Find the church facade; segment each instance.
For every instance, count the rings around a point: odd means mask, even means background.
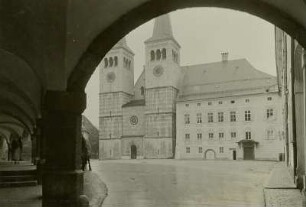
[[[180,46],[173,36],[169,15],[164,15],[156,18],[152,37],[145,41],[145,64],[143,72],[134,85],[134,53],[128,46],[125,39],[120,40],[104,58],[99,66],[100,74],[99,155],[100,159],[137,159],[168,158],[187,159],[191,158],[210,159],[278,159],[283,150],[282,126],[281,122],[280,99],[276,78],[257,70],[245,59],[237,60],[227,60],[227,53],[223,53],[221,62],[191,66],[180,66]],[[235,113],[235,121],[232,121]],[[270,101],[265,103],[266,98]],[[217,133],[220,137],[216,139]]]

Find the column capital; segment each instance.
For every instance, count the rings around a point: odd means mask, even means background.
[[[86,106],[86,93],[84,92],[74,92],[60,91],[56,91],[48,90],[46,93],[44,102],[45,104],[45,109],[48,111],[59,111],[75,113],[81,113],[85,110]]]

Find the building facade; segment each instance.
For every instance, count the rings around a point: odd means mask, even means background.
[[[99,66],[100,74],[100,116],[99,153],[100,159],[168,158],[186,159],[190,158],[211,159],[269,159],[278,160],[284,149],[282,131],[282,115],[280,103],[281,98],[276,78],[257,70],[245,59],[235,60],[228,60],[228,54],[223,52],[221,62],[190,66],[180,66],[180,46],[173,36],[169,15],[164,15],[156,18],[152,37],[145,41],[145,64],[143,72],[134,85],[133,51],[128,47],[125,39],[120,40],[104,58]]]

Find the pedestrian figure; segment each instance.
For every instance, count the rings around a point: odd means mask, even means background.
[[[82,161],[82,170],[85,171],[87,163],[88,162],[90,172],[91,170],[90,157],[89,148],[87,144],[86,140],[82,135],[82,153],[81,157]]]
[[[22,154],[23,148],[22,137],[19,137],[18,140],[19,155],[19,161],[22,161]]]
[[[13,139],[11,143],[11,149],[12,159],[16,165],[17,161],[19,161],[19,154],[20,156],[19,149],[19,145],[17,140],[15,139]]]

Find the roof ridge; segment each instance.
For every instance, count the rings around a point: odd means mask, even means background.
[[[253,81],[258,80],[271,79],[275,79],[277,78],[272,76],[271,78],[266,77],[260,78],[254,78],[246,79],[232,80],[228,81],[214,82],[199,84],[189,84],[189,86],[200,86],[207,85],[211,85],[219,83],[225,83],[238,82],[242,82],[255,80]]]

